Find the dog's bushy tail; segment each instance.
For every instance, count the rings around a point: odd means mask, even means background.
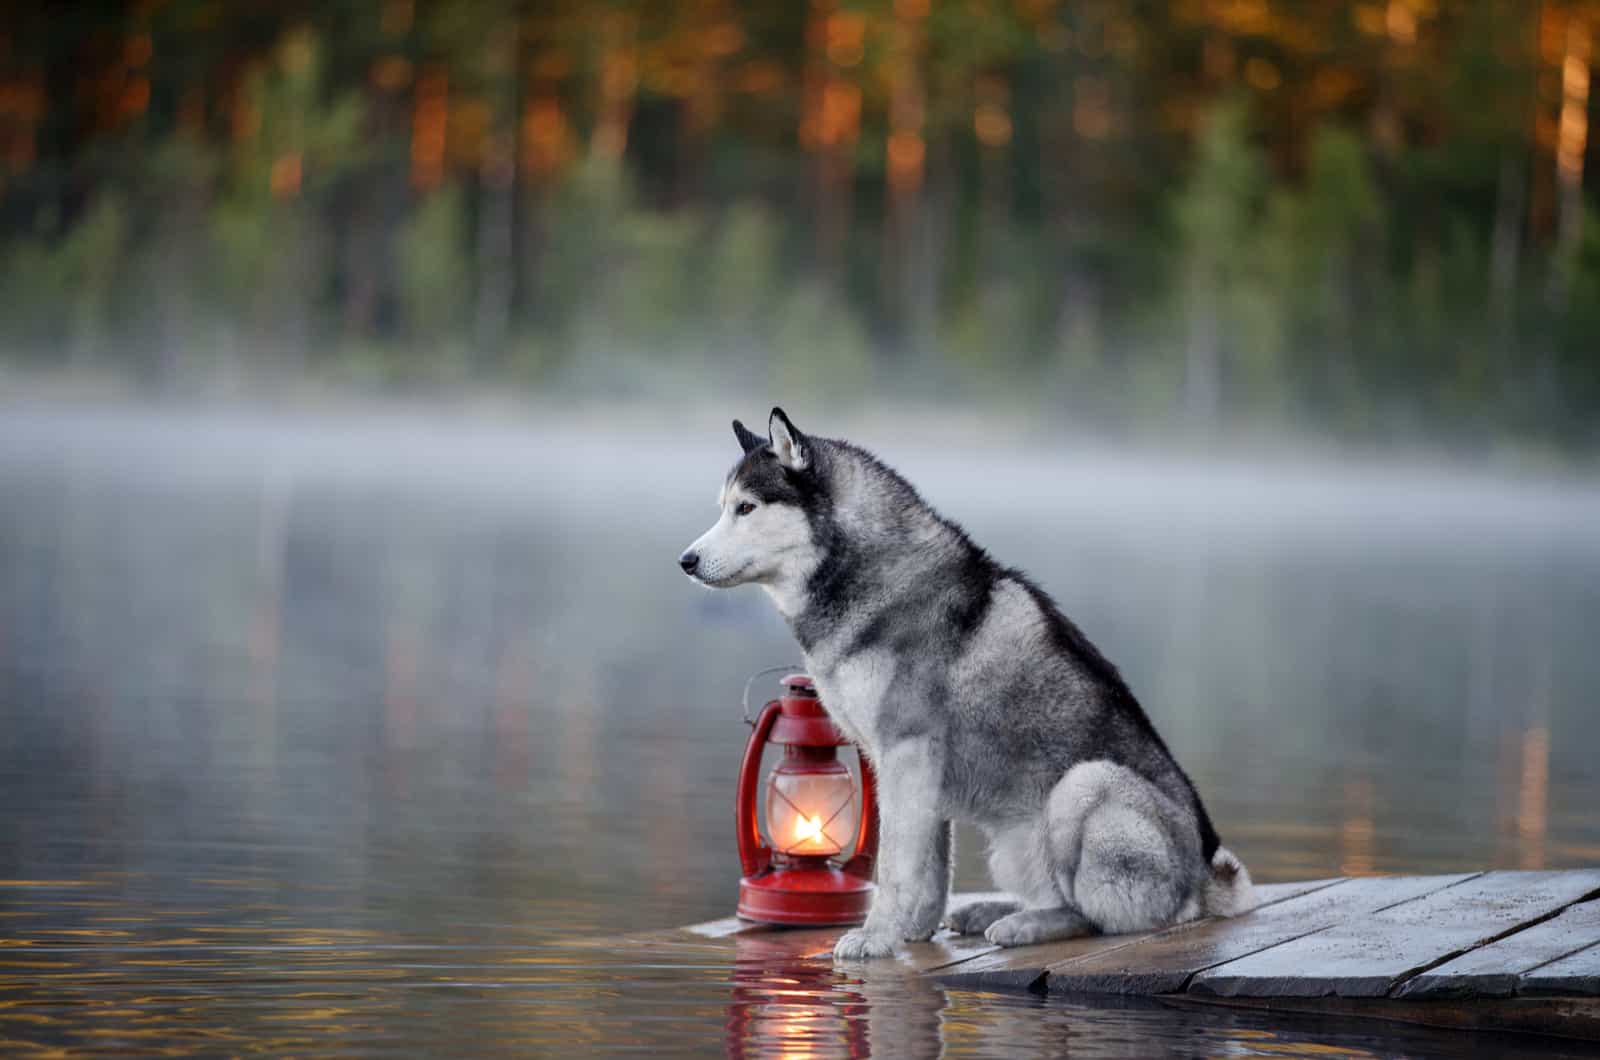
[[[1219,846],[1210,862],[1210,873],[1202,885],[1201,903],[1203,915],[1225,917],[1237,916],[1253,909],[1258,903],[1249,872],[1242,862],[1229,850]]]

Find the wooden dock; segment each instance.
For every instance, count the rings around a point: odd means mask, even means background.
[[[1600,1040],[1600,869],[1544,872],[1493,871],[1455,875],[1341,878],[1259,886],[1263,905],[1245,916],[1227,920],[1205,920],[1144,934],[1094,937],[1003,950],[978,937],[941,934],[927,943],[907,944],[897,963],[873,962],[960,988],[1062,994],[1146,995],[1181,1004],[1213,1004],[1377,1018],[1449,1027],[1526,1031]],[[828,962],[839,929],[779,929],[730,918],[647,937],[652,943],[738,951],[738,960],[773,958]],[[964,894],[953,903],[985,896]]]

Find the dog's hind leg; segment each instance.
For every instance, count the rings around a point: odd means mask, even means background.
[[[1095,926],[1077,909],[1068,904],[1054,908],[1022,910],[996,920],[985,931],[986,939],[1002,947],[1020,946],[1096,934]]]
[[[1051,792],[1047,812],[1051,851],[1062,891],[1093,927],[1107,934],[1152,930],[1184,919],[1205,871],[1194,817],[1138,773],[1108,761],[1090,761],[1073,766]]]
[[[1073,906],[1062,889],[1049,837],[1048,818],[1043,815],[1026,822],[990,832],[989,872],[997,887],[1017,896],[1018,902],[982,902],[967,919],[974,924],[969,930],[983,933],[991,942],[1003,946],[1016,946],[1095,933],[1093,925]]]
[[[1013,901],[984,900],[969,903],[948,912],[945,922],[949,928],[959,934],[983,934],[994,922],[1021,910],[1020,902]]]

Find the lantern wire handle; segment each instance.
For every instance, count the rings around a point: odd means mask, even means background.
[[[742,715],[744,723],[753,727],[756,721],[751,717],[749,709],[749,695],[751,688],[756,680],[765,675],[781,672],[797,672],[804,667],[794,664],[785,664],[760,670],[750,675],[745,684],[741,700],[742,706]]]

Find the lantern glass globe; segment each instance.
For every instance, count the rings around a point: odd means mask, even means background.
[[[842,763],[832,763],[836,769],[791,772],[781,765],[771,775],[767,795],[767,813],[768,837],[775,851],[786,855],[835,856],[854,843],[860,815],[859,798],[854,778]]]

